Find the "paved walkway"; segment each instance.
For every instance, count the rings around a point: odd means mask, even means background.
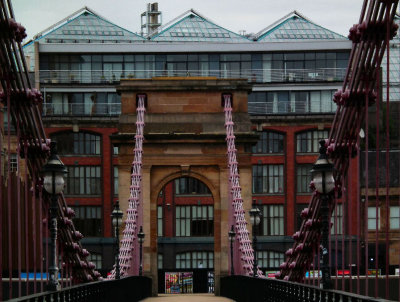
[[[184,302],[188,301],[193,302],[199,302],[203,301],[210,302],[232,302],[233,300],[223,297],[218,297],[213,294],[159,294],[158,297],[151,297],[141,301],[144,302],[160,302],[164,301],[175,302]]]

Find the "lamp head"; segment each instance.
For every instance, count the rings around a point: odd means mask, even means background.
[[[118,227],[120,224],[121,218],[122,220],[123,212],[120,210],[119,205],[119,201],[117,200],[115,204],[114,208],[111,214],[112,219],[112,223],[113,227]]]
[[[330,162],[326,153],[325,140],[321,140],[320,142],[319,156],[312,169],[311,172],[316,191],[322,194],[326,194],[331,193],[335,186],[335,182],[333,174],[334,168],[332,163]]]
[[[138,240],[139,243],[143,243],[144,241],[144,239],[145,235],[143,231],[142,227],[141,225],[139,233],[137,234]]]
[[[255,200],[253,200],[253,202],[252,209],[249,211],[251,224],[254,226],[256,226],[260,223],[261,217],[260,219],[261,213],[256,204]]]
[[[65,166],[58,156],[57,153],[57,146],[55,141],[50,142],[50,156],[46,164],[42,168],[41,172],[43,175],[44,180],[43,184],[46,191],[50,194],[59,194],[63,190],[64,186],[64,177],[68,172]]]
[[[236,234],[234,230],[234,226],[232,224],[231,229],[228,233],[229,239],[232,243],[235,239]]]

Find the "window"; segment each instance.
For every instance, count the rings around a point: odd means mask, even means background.
[[[213,236],[213,206],[177,206],[175,210],[176,218],[176,236]]]
[[[312,191],[309,186],[312,179],[311,173],[310,171],[312,168],[313,164],[301,164],[297,165],[297,193],[308,193],[312,192]]]
[[[14,172],[18,171],[18,155],[15,153],[10,153],[8,158],[7,160],[8,153],[9,152],[5,151],[5,157],[2,157],[2,162],[4,175],[6,175],[8,174],[8,162],[10,165],[10,170],[9,172]]]
[[[194,251],[192,252],[188,252],[180,253],[176,254],[176,268],[179,269],[202,268],[214,268],[214,254],[213,252],[199,251]]]
[[[17,171],[18,169],[18,158],[17,154],[13,153],[11,153],[10,156],[9,161],[10,159],[10,172]],[[6,165],[8,164],[6,163],[5,163]]]
[[[272,153],[283,153],[284,151],[284,135],[279,133],[268,131],[263,131],[262,133],[261,131],[260,139],[255,146],[252,147],[252,152],[255,153],[263,154]]]
[[[158,269],[162,269],[163,267],[163,254],[158,254]]]
[[[115,146],[113,146],[113,155],[118,155],[119,153],[119,147]]]
[[[67,166],[68,172],[66,179],[66,187],[64,191],[65,195],[101,195],[101,189],[100,166]]]
[[[157,209],[157,230],[158,236],[163,236],[163,210],[162,206],[158,206]]]
[[[76,133],[72,132],[63,132],[51,135],[51,139],[57,141],[57,145],[58,153],[61,155],[101,155],[101,148],[100,135],[83,132]]]
[[[11,122],[8,121],[8,113],[7,106],[4,106],[3,109],[3,114],[4,132],[7,133],[8,131],[8,129],[10,129],[10,133],[15,133],[15,129],[12,116],[10,114],[10,120]],[[9,127],[11,128],[8,128]]]
[[[333,235],[337,234],[338,235],[343,234],[343,205],[338,203],[332,213],[331,220],[332,225],[331,230],[331,234]]]
[[[326,130],[315,130],[313,131],[308,131],[297,134],[296,138],[297,140],[297,152],[302,153],[318,153],[319,151],[319,140],[328,138],[328,131]]]
[[[398,206],[391,206],[390,209],[390,229],[399,229],[400,227],[400,207]]]
[[[268,236],[273,236],[284,235],[284,209],[283,205],[263,205],[261,209],[262,211],[262,217],[260,226],[261,230],[261,235]]]
[[[113,169],[113,175],[114,179],[113,183],[114,189],[114,195],[118,195],[119,185],[119,180],[118,167],[114,166]]]
[[[376,222],[378,218],[378,228],[379,230],[380,228],[380,210],[378,207],[378,217],[376,215],[376,207],[368,207],[368,230],[376,230]]]
[[[78,230],[87,237],[98,237],[102,236],[101,206],[78,206],[76,207],[71,207],[75,212],[75,216],[73,220],[76,230]]]
[[[88,257],[88,261],[93,262],[95,265],[97,270],[102,269],[102,255],[97,253],[90,252],[90,255]]]
[[[285,255],[281,252],[269,251],[257,251],[257,255],[258,265],[262,268],[274,269],[279,268],[280,264],[284,262]]]
[[[251,168],[253,169],[252,175],[253,173],[253,193],[262,193],[271,194],[275,193],[282,194],[284,190],[283,175],[283,165],[255,165]]]
[[[197,179],[189,177],[184,177],[176,179],[175,180],[175,194],[178,195],[196,194],[207,195],[211,194],[210,190],[208,188],[204,183]]]
[[[71,93],[51,92],[43,93],[45,96],[45,103],[43,103],[43,115],[47,116],[60,115],[89,116],[100,116],[119,115],[121,111],[121,107],[120,96],[113,92],[91,92],[87,93],[77,92]],[[92,79],[88,79],[88,83],[94,80]],[[107,75],[111,78],[111,73]]]

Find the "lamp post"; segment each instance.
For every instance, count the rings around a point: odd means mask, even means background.
[[[328,243],[329,237],[329,194],[331,194],[335,186],[335,181],[333,175],[333,164],[329,161],[326,153],[325,140],[321,140],[320,142],[319,156],[311,171],[313,181],[316,191],[319,193],[321,201],[321,208],[322,234],[322,254],[320,259],[322,266],[322,289],[331,289],[332,287],[331,277],[330,275]]]
[[[140,245],[139,249],[140,251],[139,258],[140,256],[139,265],[139,276],[142,276],[143,274],[142,257],[142,243],[143,245],[145,235],[143,231],[142,227],[141,225],[140,230],[138,234],[137,233],[138,241]]]
[[[50,248],[49,273],[49,281],[47,285],[47,290],[52,291],[60,290],[60,285],[58,281],[57,250],[56,252],[57,230],[58,198],[58,196],[64,188],[64,177],[67,172],[67,170],[65,166],[59,158],[57,154],[57,149],[56,142],[51,142],[50,147],[50,156],[46,164],[42,168],[42,172],[44,180],[43,183],[45,191],[51,195],[50,212],[50,222],[49,226],[50,234]]]
[[[119,256],[120,252],[119,245],[119,230],[120,222],[122,219],[123,213],[120,209],[119,206],[119,202],[117,199],[113,210],[111,214],[112,220],[112,224],[114,228],[116,240],[116,254],[115,259],[116,257],[115,274],[115,279],[120,279],[120,271]]]
[[[253,271],[253,277],[257,277],[258,276],[257,271],[257,253],[256,249],[257,241],[255,229],[256,227],[260,222],[260,211],[257,206],[255,200],[253,200],[253,203],[252,208],[249,212],[250,216],[250,220],[252,225],[253,243],[252,242],[254,252]]]
[[[234,230],[234,226],[232,224],[231,229],[228,233],[230,243],[230,247],[231,265],[231,275],[234,275],[234,271],[233,256],[233,243],[235,239],[236,234]]]

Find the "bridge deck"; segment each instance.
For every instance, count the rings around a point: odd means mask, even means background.
[[[159,297],[151,297],[141,301],[144,302],[153,302],[172,301],[176,302],[185,301],[198,302],[202,301],[215,302],[225,302],[234,301],[232,300],[224,297],[220,297],[216,296],[213,294],[161,294],[157,296]]]

